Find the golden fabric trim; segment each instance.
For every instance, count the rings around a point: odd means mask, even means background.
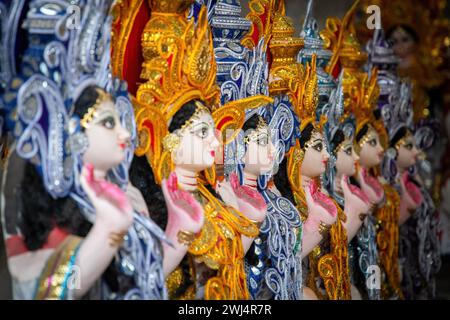
[[[374,215],[377,219],[377,233],[376,238],[381,266],[386,277],[387,281],[383,282],[381,292],[384,299],[388,299],[394,296],[398,296],[403,299],[400,283],[400,278],[398,265],[399,245],[399,228],[398,223],[400,207],[400,197],[395,189],[391,185],[384,185],[385,200],[385,204],[374,213]]]
[[[226,207],[207,190],[205,186],[199,184],[198,188],[199,194],[202,199],[205,217],[205,223],[199,235],[190,246],[188,252],[194,256],[194,260],[198,263],[203,263],[211,269],[217,270],[216,276],[207,280],[205,287],[205,299],[209,300],[213,299],[222,300],[249,299],[249,294],[246,282],[246,276],[244,268],[244,255],[241,236],[254,237],[259,234],[259,230],[257,226],[239,212],[230,207]]]
[[[111,33],[111,43],[115,45],[110,47],[112,47],[111,65],[113,74],[123,79],[123,70],[124,58],[128,41],[135,19],[144,0],[123,0],[119,1],[116,1],[111,10],[113,19],[112,23],[113,27]],[[120,24],[120,30],[118,34],[114,26]]]
[[[310,255],[310,266],[309,285],[321,299],[340,300],[351,300],[350,272],[348,262],[348,243],[346,230],[343,224],[346,220],[345,214],[339,205],[333,200],[338,210],[338,220],[331,226],[330,235],[330,253],[321,255],[321,250],[319,245]],[[317,287],[315,280],[318,276],[322,279],[325,289],[326,294],[324,296]]]
[[[45,267],[39,279],[35,299],[39,300],[50,299],[67,299],[67,286],[68,278],[72,273],[72,267],[75,261],[77,251],[82,240],[80,237],[74,236],[68,236],[60,245],[50,257],[46,263]]]
[[[221,132],[224,144],[228,144],[236,138],[245,121],[246,110],[254,109],[273,103],[274,99],[263,95],[257,95],[238,100],[229,102],[211,113],[218,130]]]
[[[166,286],[168,291],[168,295],[170,300],[194,300],[196,295],[196,288],[195,281],[196,277],[195,270],[191,259],[188,255],[185,259],[188,259],[189,269],[189,276],[194,283],[187,288],[186,291],[179,293],[178,291],[183,284],[186,280],[187,275],[184,274],[181,266],[179,266],[173,271],[170,274],[166,279]]]

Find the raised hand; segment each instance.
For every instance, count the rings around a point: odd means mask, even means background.
[[[81,184],[95,210],[95,219],[94,224],[87,235],[82,242],[76,258],[76,263],[81,271],[80,288],[74,289],[73,294],[75,298],[80,298],[86,293],[99,278],[110,263],[116,253],[129,229],[133,222],[133,210],[124,192],[117,186],[105,180],[95,178],[94,173],[94,167],[88,164],[83,167],[80,179]]]
[[[335,205],[331,199],[320,191],[315,181],[311,180],[308,185],[305,189],[305,196],[308,207],[308,219],[311,218],[319,222],[322,222],[327,225],[331,225],[335,223],[337,219],[337,209]]]
[[[203,209],[199,202],[189,192],[179,189],[176,174],[172,173],[167,180],[163,180],[162,184],[162,188],[168,212],[168,216],[169,221],[168,225],[172,228],[178,228],[182,230],[194,233],[198,233],[202,228],[204,221],[204,214]]]
[[[235,207],[248,218],[254,221],[262,222],[264,219],[266,214],[267,206],[261,194],[255,189],[248,186],[240,185],[236,174],[232,173],[230,176],[229,181],[223,181],[218,184],[217,189],[223,200],[228,204],[235,203]]]
[[[105,180],[97,180],[94,175],[94,169],[91,164],[87,164],[83,167],[80,179],[81,184],[96,212],[96,219],[95,224],[100,223],[105,227],[112,232],[122,233],[126,233],[133,221],[133,209],[128,200],[124,192],[116,185]]]
[[[362,190],[355,186],[349,183],[348,176],[343,175],[340,182],[341,187],[343,191],[345,201],[345,205],[347,209],[347,204],[351,206],[352,211],[358,214],[362,213],[369,214],[373,210],[374,204],[370,202],[370,200],[366,194]]]

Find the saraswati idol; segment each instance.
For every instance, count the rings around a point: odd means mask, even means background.
[[[185,232],[179,234],[178,241],[188,246],[188,257],[167,279],[170,298],[248,299],[249,295],[245,279],[243,242],[251,241],[258,233],[257,222],[246,218],[260,209],[252,206],[248,199],[234,195],[239,209],[225,205],[210,186],[214,186],[215,178],[214,163],[216,150],[221,146],[215,123],[224,131],[233,127],[223,113],[240,117],[243,104],[247,105],[249,101],[235,101],[222,108],[219,104],[219,91],[216,85],[216,66],[213,49],[213,45],[205,8],[201,9],[196,22],[186,20],[186,11],[193,1],[150,1],[151,16],[142,31],[141,39],[143,62],[140,77],[146,81],[138,86],[134,100],[139,143],[136,153],[139,157],[145,156],[148,161],[146,171],[153,179],[147,179],[149,190],[159,191],[158,186],[164,178],[175,175],[179,187],[193,195],[203,208],[205,217],[204,225],[199,233]],[[159,196],[157,192],[147,202],[157,205]],[[160,220],[164,224],[164,211],[160,211]],[[120,32],[123,42],[126,34]],[[120,16],[130,18],[132,14]]]

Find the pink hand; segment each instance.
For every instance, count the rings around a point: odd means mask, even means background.
[[[371,202],[375,204],[379,204],[383,199],[384,194],[384,190],[380,182],[376,178],[371,176],[366,168],[362,167],[359,173],[361,180],[360,178],[361,183],[361,187],[363,191],[369,198]]]
[[[232,173],[230,176],[230,182],[233,190],[238,199],[239,202],[244,202],[250,205],[260,211],[264,211],[267,210],[267,206],[261,194],[257,190],[252,188],[248,186],[243,186],[239,184],[238,178],[236,174]]]
[[[369,203],[370,203],[370,199],[368,197],[361,189],[354,185],[349,183],[348,180],[348,176],[345,176],[345,174],[342,178],[342,184],[341,184],[345,195],[345,193],[346,193],[350,195],[354,195],[364,202]]]
[[[315,181],[311,180],[307,188],[305,188],[305,196],[308,207],[308,219],[312,219],[318,223],[321,221],[322,222],[328,225],[334,224],[337,218],[337,209],[335,205],[331,199],[320,191]]]
[[[94,176],[94,168],[92,164],[86,164],[85,166],[86,170],[84,171],[86,180],[87,183],[94,192],[96,196],[104,199],[110,202],[124,212],[128,212],[132,209],[130,204],[124,192],[116,185],[105,180],[96,180]]]
[[[401,185],[402,189],[402,193],[407,200],[408,206],[408,208],[413,209],[417,208],[422,203],[423,199],[420,188],[414,183],[411,181],[408,172],[405,172],[402,176],[402,183]]]
[[[366,214],[370,213],[371,209],[373,206],[368,197],[361,189],[349,183],[348,176],[344,175],[341,180],[341,186],[343,190],[345,202],[345,212],[348,216],[352,214],[355,214],[359,216],[359,214]]]
[[[124,192],[118,187],[116,185],[104,180],[97,180],[94,175],[94,169],[92,165],[86,164],[83,168],[80,178],[80,183],[92,204],[95,210],[95,225],[104,228],[110,232],[125,232],[132,224],[134,220],[133,210]]]
[[[172,173],[167,180],[163,180],[162,187],[169,215],[169,220],[185,231],[188,231],[196,233],[200,231],[204,222],[204,216],[203,209],[199,202],[188,192],[178,188],[177,178],[175,173]]]

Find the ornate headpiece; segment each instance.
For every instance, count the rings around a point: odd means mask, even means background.
[[[139,145],[136,150],[136,154],[140,156],[145,154],[152,167],[156,181],[159,182],[172,171],[172,162],[169,150],[163,150],[163,140],[168,134],[168,125],[172,117],[185,103],[197,99],[203,101],[210,106],[218,106],[219,91],[215,83],[216,74],[211,35],[209,29],[205,10],[201,10],[196,27],[193,20],[187,23],[186,12],[192,1],[174,1],[168,6],[165,1],[151,1],[152,14],[142,33],[142,43],[144,59],[141,76],[148,81],[139,86],[136,97],[133,101],[135,106],[137,127],[139,135]]]
[[[57,1],[50,4],[32,0],[29,12],[23,25],[30,38],[29,47],[25,50],[20,68],[9,89],[11,95],[16,95],[16,105],[14,134],[17,139],[16,150],[19,155],[36,165],[47,191],[54,197],[72,196],[84,208],[83,212],[90,221],[94,221],[94,214],[79,182],[79,173],[82,165],[81,156],[87,146],[81,130],[82,124],[79,118],[73,115],[72,105],[83,89],[90,85],[97,85],[117,96],[116,103],[124,126],[133,135],[135,131],[132,106],[127,97],[127,85],[111,77],[109,66],[109,53],[111,19],[109,15],[110,1],[102,1],[97,4],[86,4],[82,6],[84,19],[80,28],[72,28],[68,25],[66,13],[70,4]],[[120,166],[112,171],[112,180],[124,184],[128,183],[128,166],[131,161],[133,152],[130,145],[126,159]],[[92,109],[85,114],[85,121],[92,116],[95,110]]]
[[[322,31],[322,35],[326,41],[326,46],[333,51],[333,56],[326,70],[336,76],[342,72],[342,87],[345,99],[345,107],[349,109],[355,116],[357,124],[356,131],[357,132],[368,123],[375,123],[374,112],[379,94],[379,88],[377,84],[377,71],[375,67],[368,73],[363,73],[360,69],[367,59],[368,55],[360,49],[360,45],[356,37],[355,29],[353,23],[353,17],[360,1],[357,0],[343,18],[342,22],[336,18],[328,18],[326,24],[326,30]]]
[[[361,51],[359,42],[357,40],[355,30],[353,23],[353,17],[358,6],[359,0],[357,0],[348,11],[342,20],[342,21],[335,17],[329,18],[326,21],[326,29],[321,32],[321,35],[325,42],[325,47],[334,53],[326,70],[336,78],[337,78],[342,67],[357,70],[363,65],[367,58],[367,54]]]
[[[379,29],[374,32],[374,37],[366,44],[366,49],[369,54],[369,57],[367,65],[367,71],[375,67],[378,69],[378,83],[380,90],[379,107],[382,108],[384,104],[389,103],[389,96],[393,94],[397,94],[400,79],[397,74],[398,59],[395,55],[393,50],[385,39],[383,29]]]
[[[306,70],[303,81],[302,86],[297,90],[296,95],[296,99],[294,100],[295,110],[297,114],[301,120],[301,124],[300,128],[301,132],[309,123],[313,123],[315,127],[320,130],[323,123],[325,119],[322,117],[316,124],[316,108],[317,108],[319,99],[318,86],[316,67],[316,56],[313,54],[311,62],[306,64]]]
[[[274,14],[272,30],[272,35],[269,46],[272,57],[272,64],[270,70],[270,80],[269,89],[272,96],[279,93],[296,92],[301,84],[301,82],[303,75],[303,69],[301,64],[297,63],[297,56],[299,51],[303,45],[302,39],[294,36],[295,30],[291,19],[283,14],[278,12]]]
[[[216,110],[214,115],[217,120],[216,124],[219,130],[225,133],[224,128],[233,128],[231,137],[225,137],[225,141],[229,142],[234,139],[236,143],[225,146],[225,163],[234,164],[239,157],[238,150],[243,141],[236,136],[244,123],[252,114],[260,112],[259,107],[272,103],[273,99],[268,96],[268,64],[266,58],[265,47],[263,38],[252,51],[241,44],[241,40],[249,30],[251,25],[250,21],[240,17],[241,10],[240,3],[235,0],[220,0],[212,7],[211,24],[214,40],[214,51],[218,69],[217,80],[221,90],[221,102],[227,104]],[[244,108],[237,109],[227,105],[230,101],[248,101]],[[228,165],[224,168],[226,174],[236,169],[233,165]]]
[[[317,67],[316,72],[317,72],[319,96],[323,96],[323,100],[327,100],[331,92],[336,85],[332,76],[325,71],[324,68],[328,63],[333,53],[329,50],[324,48],[324,42],[320,36],[316,20],[313,16],[313,10],[314,2],[313,0],[309,0],[308,3],[307,11],[304,22],[302,31],[300,37],[304,39],[304,46],[300,51],[298,55],[298,62],[305,64],[307,62],[311,62],[312,57],[315,53],[317,61]]]
[[[274,101],[268,97],[268,89],[267,85],[268,67],[263,40],[260,41],[257,46],[250,50],[241,44],[242,39],[250,29],[251,23],[247,19],[240,17],[241,9],[240,3],[236,0],[220,0],[212,7],[211,26],[213,32],[214,46],[214,50],[217,66],[217,83],[219,84],[221,92],[221,100],[223,104],[228,102],[251,97],[252,105],[264,105]]]

